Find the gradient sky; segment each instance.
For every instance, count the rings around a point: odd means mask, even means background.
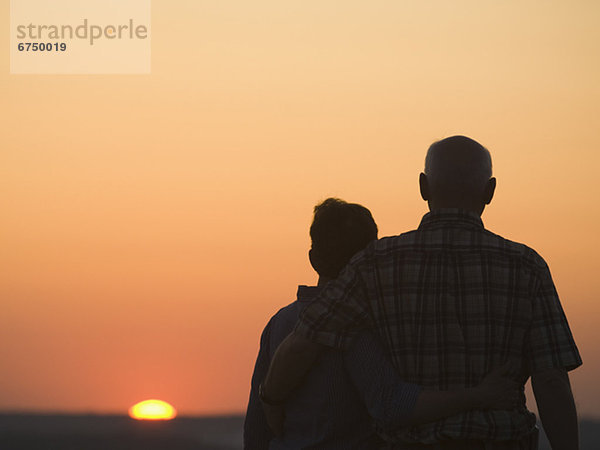
[[[261,330],[274,312],[294,299],[296,285],[316,282],[307,257],[312,206],[330,195],[369,206],[384,236],[416,228],[427,205],[419,198],[417,180],[430,142],[457,133],[473,137],[491,150],[498,184],[496,197],[482,218],[489,229],[534,248],[547,259],[585,364],[571,375],[580,414],[600,419],[600,303],[600,219],[598,174],[600,167],[600,3],[593,1],[543,2],[521,1],[239,1],[154,0],[152,7],[152,74],[119,76],[9,75],[8,32],[0,35],[4,56],[0,61],[0,202],[2,210],[0,224],[0,409],[120,412],[144,398],[159,398],[171,402],[182,415],[243,412]],[[8,1],[0,6],[0,21],[9,26]]]

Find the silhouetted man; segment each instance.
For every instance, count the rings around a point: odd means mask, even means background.
[[[385,353],[382,346],[369,332],[359,333],[346,352],[330,349],[322,353],[317,367],[311,370],[301,386],[285,403],[271,402],[271,406],[286,410],[282,433],[276,437],[269,428],[262,409],[260,384],[264,379],[271,359],[276,348],[293,329],[300,313],[330,280],[336,277],[355,253],[377,238],[377,227],[369,210],[360,205],[330,198],[315,207],[314,219],[310,228],[311,246],[309,257],[311,264],[319,275],[318,286],[299,286],[296,301],[281,309],[269,322],[262,333],[259,353],[252,378],[250,398],[244,428],[244,448],[248,450],[318,449],[325,450],[377,450],[382,443],[375,432],[374,419],[381,429],[392,430],[412,424],[428,422],[474,408],[491,407],[507,407],[519,400],[518,384],[492,373],[477,387],[452,391],[423,391],[420,386],[402,382]],[[262,401],[269,403],[269,399],[262,396]]]
[[[496,181],[492,176],[490,154],[482,145],[464,136],[454,136],[435,143],[428,150],[424,172],[420,177],[421,195],[428,202],[430,212],[424,216],[418,229],[398,236],[381,239],[370,245],[348,265],[337,279],[331,282],[303,312],[294,332],[287,337],[276,352],[263,387],[265,394],[272,399],[285,399],[313,363],[323,346],[342,348],[349,347],[359,327],[371,327],[385,345],[401,378],[431,389],[455,389],[473,386],[492,368],[508,360],[517,367],[522,385],[530,375],[543,426],[554,450],[576,450],[578,446],[577,417],[567,373],[582,363],[546,264],[538,254],[527,246],[507,240],[484,229],[480,216],[493,197]],[[385,436],[398,449],[537,449],[535,418],[524,405],[510,410],[475,410]],[[268,417],[275,416],[266,405]]]

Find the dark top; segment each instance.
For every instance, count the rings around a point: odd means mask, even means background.
[[[280,310],[269,322],[262,333],[260,348],[252,379],[252,385],[244,429],[244,448],[248,450],[267,449],[275,450],[284,449],[338,449],[342,450],[360,449],[365,450],[378,448],[379,440],[376,434],[372,416],[383,430],[401,427],[414,408],[420,388],[415,385],[402,383],[378,341],[369,333],[361,332],[345,352],[328,348],[320,357],[307,376],[302,386],[290,397],[285,406],[284,434],[282,438],[274,438],[267,425],[258,396],[258,386],[263,381],[276,348],[293,329],[297,321],[299,312],[317,295],[320,289],[316,287],[299,286],[297,301]]]

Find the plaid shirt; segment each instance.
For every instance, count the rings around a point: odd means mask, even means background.
[[[418,384],[430,389],[458,389],[477,385],[487,372],[509,359],[522,367],[522,383],[533,373],[550,368],[573,369],[582,363],[545,261],[533,250],[524,245],[509,241],[484,229],[481,219],[475,214],[457,210],[436,210],[425,215],[418,229],[398,236],[380,239],[355,256],[337,280],[330,282],[318,298],[305,309],[296,327],[297,332],[314,341],[329,346],[345,348],[360,328],[373,328],[386,347],[401,378],[406,382]],[[518,439],[533,431],[536,417],[523,407],[510,411],[489,411],[475,410],[397,433],[389,439],[411,442],[432,443],[450,439],[479,439],[502,440]]]

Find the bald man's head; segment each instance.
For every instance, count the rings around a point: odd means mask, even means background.
[[[423,198],[429,202],[430,209],[447,208],[457,208],[471,210],[481,214],[486,204],[490,203],[495,187],[495,180],[492,176],[492,163],[489,151],[479,143],[465,136],[453,136],[434,143],[430,146],[426,157],[424,174],[421,174],[421,191]]]

